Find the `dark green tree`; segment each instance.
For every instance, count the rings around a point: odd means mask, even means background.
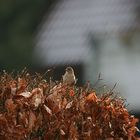
[[[0,70],[5,69],[9,70],[16,69],[21,69],[24,67],[32,68],[32,52],[34,45],[33,41],[35,34],[36,30],[44,15],[48,12],[49,12],[49,7],[53,4],[55,0],[0,0]]]

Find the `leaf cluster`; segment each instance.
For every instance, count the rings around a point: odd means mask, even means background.
[[[37,73],[34,75],[30,75],[27,71],[23,71],[15,76],[11,73],[10,75],[4,71],[0,76],[0,139],[7,140],[69,140],[134,140],[138,140],[135,134],[137,130],[136,124],[138,121],[138,119],[131,115],[129,113],[125,107],[124,100],[120,98],[113,95],[113,91],[108,92],[105,94],[98,96],[96,95],[96,91],[88,86],[88,90],[85,86],[81,87],[73,86],[69,86],[65,85],[60,82],[55,82],[51,81],[47,82],[43,76]]]

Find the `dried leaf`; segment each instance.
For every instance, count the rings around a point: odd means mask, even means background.
[[[75,95],[74,91],[72,89],[71,91],[70,89],[69,94],[71,97]]]
[[[36,109],[42,102],[43,104],[43,93],[42,89],[38,88],[36,88],[32,90],[32,93],[31,102],[34,106]]]
[[[73,101],[72,101],[68,103],[65,108],[68,109],[72,107]]]
[[[86,98],[87,101],[97,101],[97,97],[95,93],[96,92],[93,92],[89,94]]]
[[[5,102],[5,107],[8,111],[9,112],[14,112],[16,108],[16,103],[15,105],[12,99],[7,99]]]
[[[28,130],[31,131],[32,131],[35,126],[36,119],[36,115],[33,113],[34,112],[30,110],[29,115],[29,121]]]
[[[65,132],[61,129],[60,128],[60,133],[61,135],[65,135]]]
[[[52,111],[49,107],[48,108],[45,104],[44,107],[48,114],[52,115]]]
[[[28,98],[32,96],[32,93],[30,92],[23,92],[17,95],[22,96],[24,96],[22,97]]]

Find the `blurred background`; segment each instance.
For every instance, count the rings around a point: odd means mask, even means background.
[[[99,73],[101,73],[102,77],[107,85],[112,86],[117,82],[117,89],[123,97],[127,99],[127,101],[130,105],[128,107],[131,112],[140,118],[140,0],[63,0],[41,0],[37,1],[31,0],[1,0],[0,3],[0,70],[4,69],[8,71],[16,70],[20,70],[26,67],[32,72],[36,71],[44,73],[48,68],[51,69],[54,80],[60,80],[65,68],[70,65],[74,67],[75,72],[78,79],[79,86],[87,81],[94,83],[97,79]]]

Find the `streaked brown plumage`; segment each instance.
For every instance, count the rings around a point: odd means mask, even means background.
[[[63,78],[63,84],[72,85],[76,84],[76,80],[73,68],[72,67],[68,67],[65,69],[65,73],[62,78]]]

